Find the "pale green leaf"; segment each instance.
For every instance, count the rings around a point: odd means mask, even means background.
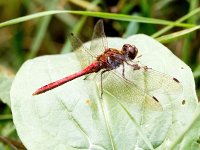
[[[149,80],[153,76],[148,76],[145,72],[142,76],[144,82],[138,79],[137,70],[135,73],[129,69],[125,72],[125,76],[141,87],[140,88],[141,92],[137,92],[131,85],[129,91],[121,84],[122,78],[114,78],[108,74],[108,77],[104,79],[103,83],[104,89],[103,100],[99,96],[99,75],[90,76],[86,81],[83,76],[53,90],[37,96],[32,96],[32,93],[38,88],[48,83],[66,76],[81,70],[80,63],[74,53],[63,55],[56,55],[39,57],[28,61],[23,65],[17,74],[11,89],[11,106],[15,125],[20,138],[25,146],[30,150],[43,150],[54,149],[58,150],[69,149],[121,149],[153,149],[158,147],[161,149],[166,149],[173,147],[174,141],[184,136],[185,129],[192,121],[195,114],[194,111],[197,106],[197,99],[194,84],[194,80],[190,68],[170,52],[166,47],[149,37],[144,35],[136,35],[126,39],[116,38],[108,38],[108,46],[120,49],[124,43],[134,44],[139,50],[139,55],[142,55],[137,60],[153,69],[176,78],[181,82],[181,90],[175,87],[171,81],[167,82],[164,78],[160,78],[155,73],[155,79]],[[147,101],[148,96],[155,96],[159,101],[162,106],[160,110],[156,107]],[[142,90],[145,90],[148,95],[141,99]],[[117,72],[121,71],[120,67]],[[136,77],[131,79],[134,75]]]

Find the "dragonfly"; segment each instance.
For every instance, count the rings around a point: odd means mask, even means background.
[[[150,89],[157,88],[162,84],[168,93],[175,90],[180,90],[181,85],[178,79],[156,71],[146,66],[142,66],[137,63],[130,63],[138,56],[138,50],[136,46],[131,44],[126,43],[122,46],[121,50],[114,48],[109,48],[108,45],[104,30],[103,20],[99,20],[96,24],[94,28],[91,45],[89,51],[87,48],[83,47],[83,43],[71,33],[71,44],[74,49],[80,49],[84,52],[76,51],[77,56],[80,60],[83,69],[80,71],[53,82],[43,86],[36,90],[32,95],[37,95],[41,94],[58,87],[66,83],[82,76],[89,75],[92,73],[96,73],[100,72],[101,81],[100,82],[101,95],[101,99],[104,91],[103,84],[104,79],[103,74],[113,72],[109,76],[110,81],[113,80],[113,82],[108,82],[111,84],[106,84],[106,89],[112,88],[115,86],[115,82],[117,82],[118,88],[119,90],[111,90],[116,97],[122,98],[122,94],[120,92],[120,87],[124,89],[128,96],[124,99],[128,99],[131,101],[139,101],[145,98],[147,100],[147,104],[151,107],[154,107],[160,109],[161,107],[159,101],[156,97],[150,95],[146,92],[144,87],[137,85],[128,79],[125,75],[125,65],[130,66],[132,69],[131,73],[137,72],[129,78],[140,76],[145,73],[150,77],[149,80],[153,79],[155,86],[150,85]],[[122,71],[120,75],[113,71],[122,66]],[[93,61],[87,60],[88,56],[91,58],[95,58]]]

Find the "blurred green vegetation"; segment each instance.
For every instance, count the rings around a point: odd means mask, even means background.
[[[119,14],[124,14],[132,16],[138,16],[161,19],[165,21],[172,21],[176,23],[184,23],[192,26],[189,28],[172,25],[173,24],[163,25],[159,24],[159,21],[153,21],[150,23],[141,23],[146,19],[139,21],[118,21],[122,20],[123,16],[118,20],[107,16],[104,20],[105,32],[107,36],[120,37],[126,37],[134,34],[141,33],[151,36],[164,43],[177,56],[192,68],[195,77],[197,94],[200,96],[200,45],[199,41],[200,37],[199,27],[200,17],[200,9],[198,0],[184,0],[180,1],[176,0],[143,0],[139,1],[135,0],[127,0],[105,1],[95,0],[91,1],[79,0],[49,0],[48,2],[45,0],[8,0],[4,1],[0,1],[1,14],[0,15],[0,22],[6,21],[23,16],[39,12],[51,10],[71,10],[92,11],[94,16],[98,14],[94,12],[103,12]],[[33,19],[13,25],[0,28],[0,76],[2,75],[12,80],[13,77],[22,64],[27,60],[42,55],[67,53],[71,51],[68,35],[72,32],[76,34],[83,42],[90,40],[91,38],[93,27],[98,19],[97,17],[78,15],[66,13],[64,14],[59,14],[46,16],[41,18]],[[20,142],[15,129],[12,119],[11,111],[8,105],[0,101],[0,149],[25,149]]]

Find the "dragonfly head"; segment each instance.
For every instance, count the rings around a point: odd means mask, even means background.
[[[136,55],[137,57],[138,49],[137,50],[136,46],[128,44],[124,44],[122,48],[122,50],[127,58],[127,59],[131,60],[135,59]]]

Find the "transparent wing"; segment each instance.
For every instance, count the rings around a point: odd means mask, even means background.
[[[79,38],[75,37],[72,33],[70,36],[70,39],[73,50],[76,50],[75,53],[78,58],[80,62],[81,66],[82,69],[86,67],[95,59],[94,54],[93,54],[85,47],[84,47],[82,42]]]
[[[110,73],[105,76],[107,76],[103,81],[103,88],[104,92],[106,92],[117,98],[119,100],[128,104],[134,103],[138,105],[142,108],[152,110],[160,111],[162,110],[162,106],[160,104],[154,97],[149,95],[139,88],[134,84],[128,80],[126,80],[122,77],[120,76],[113,72],[115,71],[110,71]]]
[[[92,40],[91,44],[90,49],[91,52],[97,55],[102,54],[104,50],[108,48],[108,45],[104,30],[103,21],[104,20],[99,20],[96,24],[93,31]]]
[[[74,50],[76,50],[76,52],[75,52],[77,56],[80,61],[81,67],[84,68],[90,64],[100,53],[101,55],[106,48],[107,50],[107,40],[104,31],[103,20],[99,20],[96,24],[94,28],[92,39],[90,47],[90,50],[89,50],[83,46],[83,44],[80,39],[76,37],[72,34],[71,33],[70,38],[71,44]]]
[[[127,69],[126,78],[138,86],[144,91],[148,93],[149,93],[152,91],[156,91],[159,93],[163,93],[171,95],[178,94],[179,94],[182,92],[183,88],[181,83],[175,78],[166,74],[162,73],[152,69],[145,66],[141,66],[140,64],[139,69],[135,70],[131,67],[129,66],[125,69]]]

